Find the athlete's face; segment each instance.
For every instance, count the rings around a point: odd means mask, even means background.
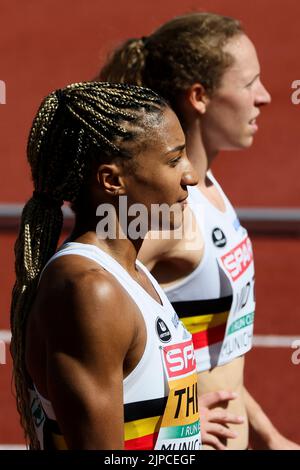
[[[164,112],[163,118],[159,125],[153,127],[150,133],[143,137],[146,139],[144,148],[134,158],[134,162],[133,171],[126,176],[126,192],[129,204],[138,203],[144,204],[150,213],[153,204],[166,204],[169,206],[178,203],[177,208],[181,214],[186,204],[184,201],[188,196],[187,185],[193,185],[197,184],[197,178],[192,166],[186,155],[185,142],[185,137],[178,119],[173,111],[168,107]],[[172,223],[173,216],[171,219],[171,228],[176,227]]]
[[[260,106],[270,103],[271,98],[268,92],[260,80],[260,67],[255,48],[253,44],[246,35],[238,35],[230,40],[224,48],[224,51],[230,54],[234,60],[233,64],[225,71],[220,85],[209,101],[207,107],[206,112],[203,116],[202,122],[203,136],[210,148],[216,151],[222,150],[248,148],[252,144],[254,136],[258,129],[257,122],[257,118],[260,113]]]

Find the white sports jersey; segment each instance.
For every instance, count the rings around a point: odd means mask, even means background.
[[[47,265],[59,256],[76,255],[88,258],[96,262],[115,277],[137,305],[144,319],[147,335],[145,350],[140,361],[136,367],[123,381],[124,395],[124,414],[125,418],[124,433],[125,449],[200,449],[200,429],[197,399],[197,383],[194,352],[191,335],[184,327],[161,288],[143,265],[138,260],[136,263],[137,269],[144,272],[150,279],[161,300],[161,304],[152,298],[128,273],[116,260],[96,246],[71,242],[66,244],[51,259]],[[31,391],[33,415],[35,419],[37,432],[42,448],[67,448],[60,432],[51,403],[40,395],[36,389]]]
[[[197,366],[197,371],[203,371],[229,362],[250,350],[252,345],[254,313],[255,309],[254,288],[254,270],[252,246],[246,230],[241,226],[235,211],[214,177],[209,172],[208,177],[218,189],[224,201],[226,209],[224,213],[209,202],[197,187],[189,187],[189,203],[204,238],[204,252],[202,260],[196,269],[182,280],[165,289],[167,295],[173,306],[187,328],[193,335]]]

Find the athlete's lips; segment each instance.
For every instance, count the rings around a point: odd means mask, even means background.
[[[258,131],[258,127],[256,119],[257,119],[260,113],[258,113],[255,117],[250,120],[249,123],[248,123],[251,128],[253,133],[256,133]]]
[[[255,117],[252,118],[249,122],[250,125],[256,125],[256,121],[258,117],[260,114],[260,112],[258,112]]]

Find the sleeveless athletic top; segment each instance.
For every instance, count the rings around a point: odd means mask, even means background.
[[[183,279],[164,290],[177,313],[189,331],[193,334],[193,338],[198,372],[208,370],[216,366],[228,363],[235,358],[244,354],[251,349],[252,345],[254,313],[255,308],[254,289],[254,270],[252,246],[246,230],[241,225],[235,211],[216,180],[209,171],[208,177],[218,189],[224,201],[226,209],[224,213],[212,205],[204,195],[195,187],[189,187],[189,203],[204,239],[204,251],[203,258],[195,270]]]
[[[80,255],[96,262],[115,277],[137,305],[144,319],[147,335],[145,350],[137,366],[123,381],[124,399],[124,435],[125,449],[200,449],[200,428],[197,398],[197,378],[192,336],[184,327],[161,288],[143,265],[138,260],[135,265],[148,276],[161,300],[161,304],[154,300],[129,274],[116,260],[96,246],[71,242],[64,245],[50,260],[47,265],[59,256]],[[39,394],[34,386],[31,392],[31,407],[41,448],[45,449],[54,448],[58,449],[67,448],[59,427],[51,403]]]

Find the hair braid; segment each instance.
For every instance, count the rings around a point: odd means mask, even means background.
[[[143,39],[132,38],[128,40],[118,48],[116,50],[109,58],[107,62],[102,69],[99,75],[96,79],[115,82],[118,83],[129,83],[141,86],[143,82],[143,72],[145,65],[146,48],[145,47],[145,40]]]
[[[159,117],[167,105],[165,101],[150,90],[134,86],[94,82],[72,84],[47,96],[42,103],[33,122],[27,145],[27,155],[31,168],[34,190],[33,197],[28,201],[23,209],[19,234],[15,244],[15,261],[16,281],[12,292],[11,315],[12,341],[11,346],[17,405],[25,435],[33,449],[39,449],[31,410],[29,391],[30,379],[26,370],[25,357],[25,339],[26,323],[36,292],[38,281],[42,270],[47,262],[55,252],[62,228],[63,218],[61,207],[64,200],[74,204],[80,197],[81,190],[86,183],[92,161],[95,156],[100,160],[102,156],[128,156],[128,152],[124,147],[124,142],[135,139],[134,125],[147,127],[145,110]],[[131,122],[130,130],[123,126],[123,122]]]

